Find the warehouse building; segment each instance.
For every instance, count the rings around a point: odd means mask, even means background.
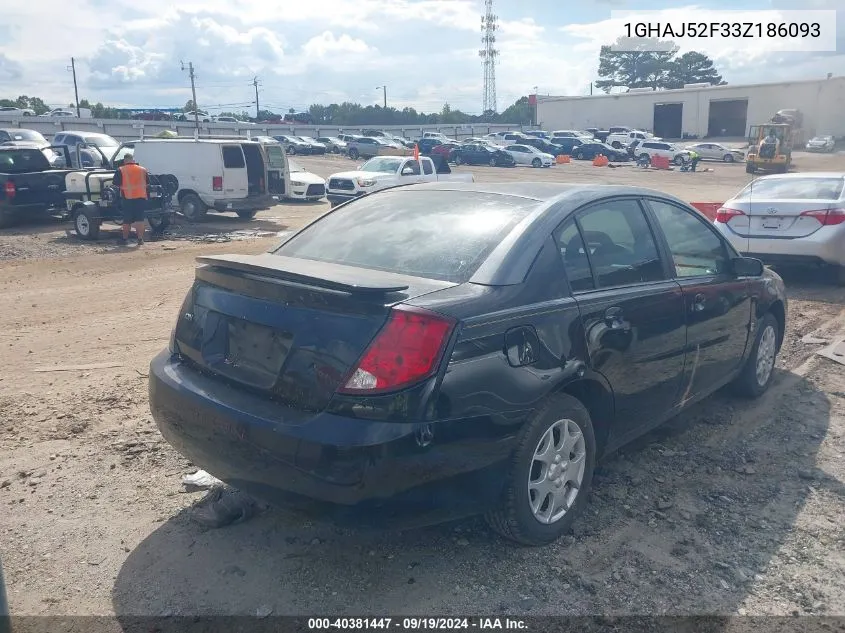
[[[780,109],[799,109],[803,114],[805,136],[830,134],[845,138],[845,77],[829,77],[825,79],[749,85],[712,86],[704,84],[693,84],[674,90],[634,89],[626,93],[568,97],[536,96],[537,122],[546,130],[595,128],[606,129],[610,126],[626,126],[650,131],[657,136],[669,139],[680,139],[683,134],[717,138],[744,138],[752,125],[766,122]]]

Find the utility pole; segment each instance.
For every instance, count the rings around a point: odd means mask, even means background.
[[[253,82],[255,90],[256,115],[256,121],[260,118],[259,95],[258,90],[258,85],[259,85],[257,76],[255,76]]]
[[[192,94],[192,98],[194,113],[195,127],[199,131],[198,108],[196,96],[195,81],[195,75],[193,66],[191,61],[189,62],[187,67],[191,83]],[[182,70],[184,71],[186,68],[184,62],[182,62]]]
[[[79,102],[78,91],[77,79],[75,69],[75,60],[72,56],[71,61],[71,66],[67,69],[72,72],[73,76],[74,87],[76,108],[77,118],[81,118]]]
[[[383,91],[383,100],[385,110],[387,107],[387,105],[386,84],[382,86],[378,86],[375,88],[380,89],[384,90]]]

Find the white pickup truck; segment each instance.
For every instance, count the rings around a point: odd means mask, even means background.
[[[608,135],[605,143],[617,149],[626,148],[635,140],[643,141],[648,140],[653,140],[654,138],[651,133],[639,130],[630,130],[626,132],[612,133]]]
[[[430,157],[410,158],[391,156],[378,156],[367,161],[356,171],[349,171],[332,174],[328,181],[327,197],[333,207],[360,196],[393,186],[428,182],[445,181],[474,182],[473,174],[453,174],[445,160],[438,160],[436,164]]]

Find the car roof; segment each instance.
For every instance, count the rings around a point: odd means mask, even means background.
[[[590,183],[521,182],[480,183],[475,181],[471,183],[444,181],[443,182],[423,183],[403,186],[402,189],[407,191],[422,190],[461,191],[495,194],[520,197],[542,202],[559,202],[578,197],[579,205],[610,196],[627,195],[646,195],[672,198],[673,196],[653,189],[624,185],[609,185]]]
[[[845,178],[845,172],[791,172],[783,174],[771,174],[757,178],[757,180],[788,179],[795,179],[800,178],[805,179],[809,178],[814,179]]]

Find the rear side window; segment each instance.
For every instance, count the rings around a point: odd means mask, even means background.
[[[24,173],[30,171],[38,171],[49,167],[47,159],[39,150],[33,149],[19,149],[21,150],[4,151],[0,151],[0,172],[12,174]]]
[[[627,199],[602,202],[581,212],[577,216],[583,238],[590,252],[590,261],[600,288],[620,286],[663,280],[664,275],[654,238],[640,206],[636,200]]]
[[[648,200],[663,232],[670,250],[678,277],[687,277],[717,275],[727,270],[728,253],[722,241],[710,227],[690,212],[674,205],[656,200]]]
[[[517,197],[485,193],[453,191],[411,191],[391,190],[364,197],[327,214],[282,245],[274,254],[391,272],[457,283],[466,283],[493,250],[521,220],[534,210],[536,202]]]
[[[245,168],[245,161],[243,153],[239,146],[223,146],[222,151],[224,168]]]
[[[568,220],[556,231],[554,236],[559,248],[571,289],[575,292],[595,289],[585,244],[577,227],[573,220]]]
[[[422,163],[423,169],[423,173],[426,175],[430,175],[434,173],[433,166],[433,165],[430,161],[424,160]]]
[[[776,199],[837,200],[842,197],[844,178],[829,178],[815,177],[803,178],[799,177],[795,178],[782,178],[758,179],[744,189],[737,197],[751,199],[755,198]]]

